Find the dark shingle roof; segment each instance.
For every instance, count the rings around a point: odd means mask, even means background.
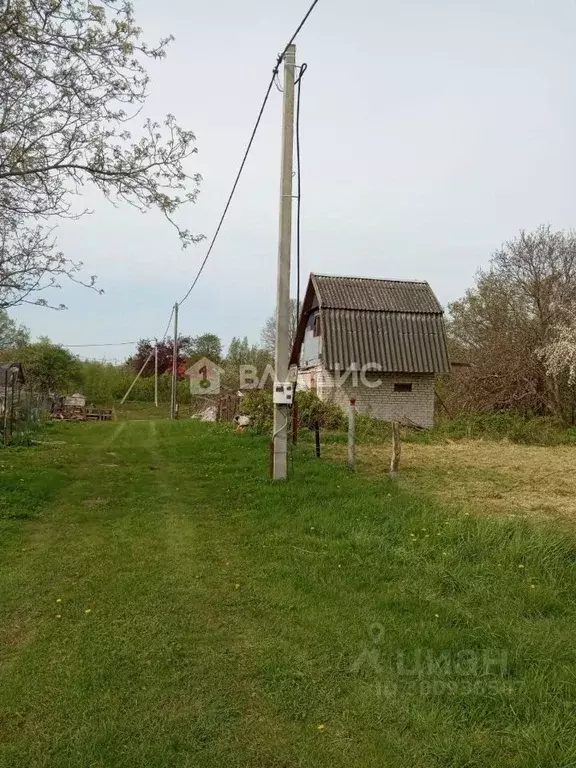
[[[382,372],[397,373],[447,373],[450,369],[444,326],[442,308],[427,282],[383,280],[369,278],[337,277],[311,274],[290,363],[297,363],[309,313],[313,306],[313,295],[317,297],[321,316],[322,338],[322,363],[328,370],[345,370],[353,366],[377,365]]]
[[[442,309],[427,282],[391,280],[382,279],[312,275],[311,277],[322,307],[353,310],[403,312],[441,313]]]

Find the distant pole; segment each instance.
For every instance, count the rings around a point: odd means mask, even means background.
[[[151,351],[142,366],[129,388],[122,399],[120,404],[123,405],[135,385],[139,379],[145,368],[152,356],[153,351]]]
[[[178,362],[178,314],[179,306],[177,302],[174,306],[174,332],[173,349],[172,372],[171,412],[171,419],[178,419],[178,399],[177,384]]]
[[[290,273],[292,222],[292,187],[294,140],[294,102],[296,47],[290,44],[286,50],[284,58],[284,90],[280,214],[279,239],[277,275],[276,335],[275,354],[275,382],[284,382],[288,379],[289,348],[290,284]],[[274,404],[273,442],[273,479],[286,479],[288,466],[288,440],[289,406],[285,404]]]
[[[316,421],[314,426],[315,432],[315,443],[316,457],[320,459],[321,453],[320,428],[319,421]]]
[[[155,406],[157,407],[159,406],[158,397],[158,342],[156,338],[155,343],[155,379],[154,388]]]
[[[348,465],[351,470],[355,469],[356,454],[355,435],[356,402],[354,398],[351,398],[349,403],[348,422]]]

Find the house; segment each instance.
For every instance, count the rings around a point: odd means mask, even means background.
[[[290,364],[298,367],[298,387],[316,391],[321,399],[330,400],[346,408],[351,398],[355,399],[357,411],[382,420],[395,421],[426,427],[433,425],[436,376],[450,371],[442,308],[427,282],[332,276],[311,274],[303,303],[291,356]]]

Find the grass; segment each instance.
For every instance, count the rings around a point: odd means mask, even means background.
[[[3,494],[0,515],[0,762],[1,768],[118,768],[174,766],[285,768],[289,766],[450,768],[508,766],[516,768],[567,767],[576,760],[576,724],[574,715],[576,543],[571,535],[542,524],[456,512],[379,477],[350,474],[339,464],[315,460],[304,444],[294,458],[294,478],[276,485],[267,481],[268,440],[197,422],[127,422],[53,425],[41,446],[0,452]]]
[[[425,491],[444,503],[460,507],[464,506],[478,514],[485,514],[547,519],[568,524],[573,532],[576,521],[576,478],[573,471],[575,448],[563,445],[543,446],[516,444],[506,441],[472,440],[462,439],[429,444],[405,441],[403,445],[399,481],[403,488],[419,492]],[[389,466],[391,449],[389,444],[360,444],[357,449],[359,471],[372,475],[383,475]],[[340,444],[330,444],[325,447],[327,455],[338,460],[344,460],[346,449]]]

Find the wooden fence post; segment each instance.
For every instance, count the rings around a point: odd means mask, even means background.
[[[294,400],[292,408],[292,441],[293,445],[296,445],[298,440],[298,406],[296,400]]]
[[[399,424],[397,421],[392,422],[392,454],[390,466],[389,475],[392,479],[395,477],[399,467],[401,452],[401,444]]]
[[[316,457],[320,458],[321,454],[320,439],[320,425],[318,421],[316,421],[315,424],[315,439]]]
[[[348,422],[348,465],[351,470],[355,469],[356,452],[355,437],[355,421],[356,409],[355,405],[356,401],[355,398],[351,398],[349,403]]]

